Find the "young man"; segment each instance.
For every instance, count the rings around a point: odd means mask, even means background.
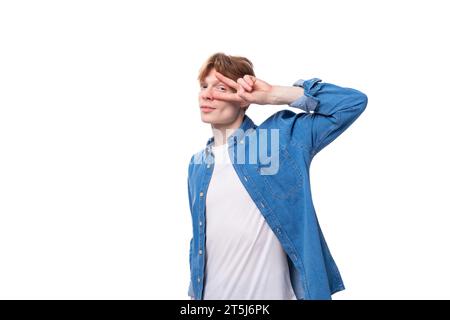
[[[275,86],[255,77],[252,63],[246,58],[217,53],[211,56],[202,66],[199,76],[200,86],[199,101],[201,120],[212,125],[213,136],[206,142],[206,148],[192,156],[188,171],[188,194],[193,226],[189,260],[191,276],[188,294],[193,299],[331,299],[332,294],[344,289],[344,284],[321,231],[312,202],[309,175],[309,166],[314,156],[352,124],[367,106],[367,96],[356,90],[322,82],[317,78],[296,81],[292,86]],[[258,127],[245,113],[250,104],[271,105],[285,104],[306,111],[297,113],[287,110],[276,112]]]

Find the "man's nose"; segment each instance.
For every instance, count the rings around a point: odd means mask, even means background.
[[[201,95],[202,98],[206,100],[213,100],[212,92],[211,88],[207,88],[203,90],[200,95]]]

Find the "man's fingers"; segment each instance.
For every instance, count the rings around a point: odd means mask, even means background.
[[[242,86],[238,91],[237,94],[238,96],[242,98],[242,100],[249,102],[253,101],[252,100],[252,95],[244,90]]]
[[[245,75],[243,79],[251,86],[254,86],[252,85],[256,82],[256,78],[254,76],[246,75]]]
[[[238,95],[235,93],[214,92],[212,93],[214,99],[229,101],[236,102],[241,102],[242,100],[239,95]]]
[[[237,83],[231,79],[227,77],[226,77],[220,73],[216,71],[216,73],[215,74],[218,79],[219,80],[231,87],[237,90],[238,90],[238,86],[239,87]]]
[[[240,78],[237,80],[238,84],[239,84],[246,90],[251,92],[252,91],[252,87],[253,83],[251,84],[247,83],[243,78]]]

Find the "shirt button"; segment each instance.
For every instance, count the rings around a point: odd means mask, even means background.
[[[208,163],[207,168],[210,168],[210,165]]]
[[[199,255],[202,255],[202,250],[200,249],[199,251]]]
[[[244,180],[247,181],[248,181],[248,180],[246,176],[244,176]]]
[[[200,277],[198,277],[197,280],[199,283],[201,281]]]
[[[200,197],[204,196],[203,195],[203,192],[200,192]]]
[[[202,221],[200,221],[199,224],[199,226],[202,226]]]

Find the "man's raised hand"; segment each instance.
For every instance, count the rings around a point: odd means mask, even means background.
[[[273,87],[266,82],[253,76],[247,75],[237,80],[237,82],[227,77],[216,71],[215,75],[217,79],[237,91],[235,93],[215,92],[213,94],[214,99],[223,100],[234,102],[239,102],[241,107],[245,107],[253,103],[262,105],[266,104],[270,104],[270,95]]]

